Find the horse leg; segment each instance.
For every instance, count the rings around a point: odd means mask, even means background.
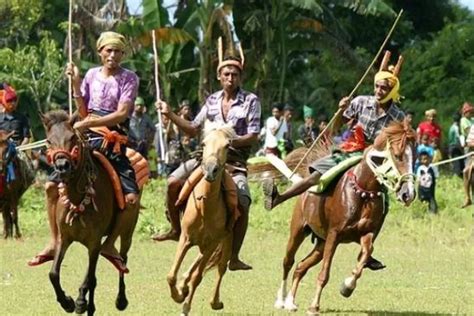
[[[294,263],[295,254],[304,240],[305,239],[304,224],[303,219],[302,221],[301,211],[296,209],[299,206],[295,206],[295,210],[293,212],[290,228],[290,236],[287,245],[286,253],[283,262],[283,275],[282,282],[280,288],[277,293],[277,298],[275,302],[274,307],[278,309],[281,309],[285,307],[285,301],[287,294],[287,282],[289,273]],[[297,205],[301,202],[298,200]]]
[[[193,274],[196,270],[200,263],[203,257],[201,253],[200,253],[188,270],[184,275],[183,273],[183,280],[180,287],[180,291],[182,296],[185,297],[189,294],[189,283]]]
[[[11,214],[8,208],[3,208],[2,212],[3,218],[4,227],[3,230],[3,238],[6,239],[9,237],[11,221],[10,220]]]
[[[202,280],[203,274],[206,267],[209,259],[214,252],[217,247],[218,243],[213,243],[206,248],[202,254],[202,257],[197,267],[193,273],[191,277],[189,294],[185,298],[184,303],[182,307],[182,315],[188,315],[190,311],[193,298],[196,290],[198,286]]]
[[[185,297],[183,294],[179,292],[176,286],[177,280],[177,275],[180,267],[185,256],[191,245],[190,241],[188,236],[185,236],[185,233],[181,233],[176,253],[175,255],[175,259],[171,268],[167,276],[167,281],[170,288],[171,296],[175,302],[180,303],[184,301]]]
[[[70,241],[61,240],[56,248],[54,260],[49,276],[51,282],[55,291],[56,297],[61,306],[66,312],[71,313],[75,310],[75,305],[74,301],[71,297],[66,295],[61,286],[60,281],[60,268],[66,252],[71,243]]]
[[[373,245],[374,233],[369,233],[361,237],[360,241],[361,247],[361,255],[359,259],[358,263],[356,267],[352,272],[352,276],[349,277],[344,280],[341,286],[340,293],[345,297],[349,297],[353,292],[356,286],[356,282],[361,276],[364,267],[370,256],[373,251]]]
[[[89,256],[89,264],[86,276],[83,283],[79,289],[79,295],[75,303],[76,306],[75,311],[78,314],[83,314],[87,309],[88,315],[93,315],[95,311],[94,294],[95,289],[96,285],[96,268],[101,247],[100,241],[95,245],[88,248]],[[89,305],[86,299],[86,296],[89,291]]]
[[[323,256],[323,263],[319,274],[317,279],[317,283],[315,296],[310,306],[307,311],[307,315],[319,315],[321,294],[323,289],[329,280],[331,264],[338,243],[337,240],[337,232],[333,230],[328,233],[324,247]]]
[[[123,259],[125,265],[127,265],[128,259],[128,252],[130,249],[132,242],[133,234],[138,218],[138,210],[139,200],[136,205],[137,211],[131,213],[130,219],[129,226],[125,228],[122,232],[120,236],[120,255]],[[115,305],[118,310],[122,311],[126,309],[128,305],[128,301],[126,295],[126,287],[124,279],[124,273],[119,273],[119,290],[116,298]]]
[[[221,257],[218,264],[217,269],[217,278],[213,296],[210,305],[213,310],[219,310],[224,308],[224,305],[220,299],[220,285],[221,287],[223,277],[227,270],[228,263],[231,257],[232,235],[230,235],[223,241],[223,245]]]
[[[291,311],[297,311],[297,306],[295,303],[295,299],[298,287],[300,282],[310,268],[314,266],[320,262],[323,256],[323,251],[325,242],[319,239],[317,243],[309,254],[301,261],[298,264],[293,275],[293,279],[292,286],[290,292],[286,298],[284,304],[284,308]]]
[[[19,225],[18,222],[18,206],[19,205],[15,204],[12,209],[12,219],[13,225],[15,229],[15,238],[17,239],[21,239],[22,235],[20,231]],[[13,232],[13,229],[12,230]]]

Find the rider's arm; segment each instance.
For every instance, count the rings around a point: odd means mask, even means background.
[[[257,97],[250,102],[249,107],[249,111],[247,117],[248,124],[247,129],[247,134],[239,137],[233,140],[232,145],[235,148],[251,146],[258,143],[258,136],[260,132],[261,108],[260,102]]]
[[[184,119],[172,111],[167,103],[161,100],[155,103],[156,110],[161,112],[161,113],[169,118],[171,122],[175,124],[178,128],[178,129],[183,131],[188,134],[192,137],[196,136],[200,130],[200,127],[193,123],[200,119],[204,120],[206,116],[206,106],[203,106],[200,112],[193,122]]]
[[[123,122],[128,118],[129,110],[133,105],[131,102],[125,102],[123,103],[119,103],[118,107],[116,111],[101,117],[97,117],[79,122],[75,124],[75,128],[77,128],[76,124],[80,123],[80,127],[84,128],[104,126],[110,126],[108,127],[114,126]]]

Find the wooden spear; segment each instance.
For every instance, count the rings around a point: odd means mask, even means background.
[[[152,37],[152,41],[154,56],[154,73],[156,92],[156,97],[157,101],[161,101],[160,93],[159,78],[159,60],[156,43],[156,38],[155,31],[153,30],[151,31]],[[166,156],[165,148],[162,124],[162,118],[161,111],[157,111],[158,117],[158,128],[160,143],[160,151],[162,156],[161,159],[167,163],[168,159],[167,154]]]

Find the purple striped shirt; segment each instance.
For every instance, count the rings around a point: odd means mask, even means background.
[[[237,135],[242,136],[248,134],[258,134],[260,131],[261,106],[258,97],[254,94],[241,89],[238,90],[236,98],[229,111],[225,120],[223,116],[221,102],[223,98],[223,90],[216,92],[208,97],[204,105],[192,123],[193,126],[202,128],[206,119],[210,121],[225,122],[229,122],[232,124]]]
[[[139,80],[136,74],[129,70],[121,68],[118,73],[113,76],[106,77],[102,75],[100,71],[102,67],[96,67],[89,70],[86,74],[82,83],[81,90],[88,112],[96,110],[108,112],[110,113],[116,111],[120,103],[128,103],[130,114],[132,113],[134,101],[138,92]]]

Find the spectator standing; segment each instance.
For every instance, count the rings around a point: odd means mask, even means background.
[[[285,104],[284,110],[283,117],[287,126],[287,132],[283,135],[284,144],[282,152],[282,157],[286,156],[286,154],[290,153],[294,148],[294,144],[292,139],[293,135],[293,128],[291,120],[292,120],[294,109],[292,106],[287,104],[286,106]]]
[[[286,122],[282,114],[282,108],[281,104],[274,104],[272,108],[272,116],[267,119],[265,127],[265,141],[264,146],[266,154],[273,154],[281,158],[281,153],[278,148],[278,144],[279,140],[283,138],[285,134],[288,130]]]
[[[156,128],[150,116],[146,112],[146,108],[145,103],[143,98],[137,97],[134,104],[134,110],[132,115],[130,119],[129,130],[129,135],[131,147],[140,153],[144,157],[148,157],[148,152],[149,148],[153,141],[154,135],[156,131]]]
[[[438,142],[438,146],[440,145],[441,137],[441,130],[440,126],[436,123],[437,113],[435,109],[430,109],[425,112],[425,116],[426,120],[422,122],[418,125],[417,131],[418,143],[420,143],[422,135],[428,135],[428,141],[430,144],[435,137]]]
[[[431,165],[431,158],[428,152],[422,151],[419,155],[420,165],[417,170],[417,176],[419,183],[418,189],[418,193],[419,199],[423,202],[429,202],[429,211],[434,214],[436,214],[438,209],[437,203],[435,197],[436,177],[437,179],[438,175]]]
[[[406,112],[406,118],[407,122],[411,125],[409,126],[413,126],[413,123],[414,113],[415,115],[414,111],[409,110],[407,111]]]
[[[461,144],[465,149],[465,153],[469,152],[469,148],[470,147],[466,146],[466,139],[469,133],[470,128],[474,123],[474,119],[472,115],[474,111],[474,107],[469,102],[465,102],[463,105],[461,110],[462,116],[460,120],[460,124]]]
[[[463,148],[461,144],[461,136],[459,123],[462,116],[458,113],[456,113],[452,117],[453,121],[448,133],[448,152],[449,158],[455,158],[459,156],[463,155]],[[462,172],[464,168],[464,160],[459,159],[452,162],[452,167],[455,174],[462,177]]]

